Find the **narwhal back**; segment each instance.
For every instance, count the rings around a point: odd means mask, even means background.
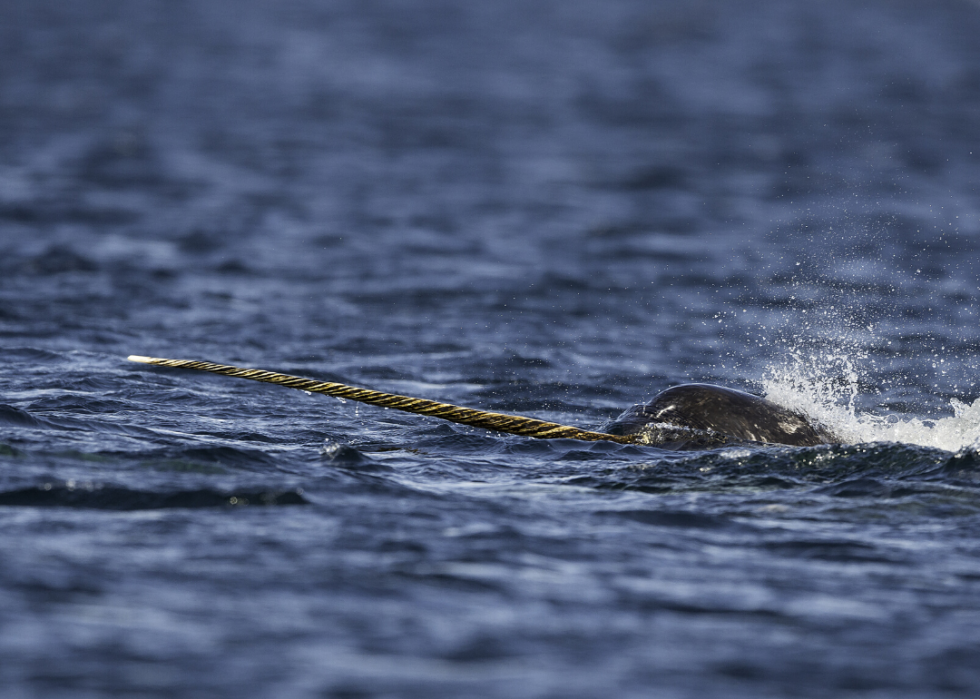
[[[601,431],[617,435],[635,434],[661,426],[702,433],[700,439],[711,439],[712,434],[720,444],[742,441],[784,444],[794,446],[807,446],[835,442],[834,436],[824,429],[813,425],[802,416],[758,396],[736,390],[705,384],[685,384],[665,390],[648,403],[635,405],[614,420],[602,426]]]

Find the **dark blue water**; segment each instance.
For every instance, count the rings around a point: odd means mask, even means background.
[[[980,688],[980,5],[965,1],[411,1],[61,2],[8,0],[0,6],[0,685],[2,697],[975,697]],[[706,381],[763,393],[834,427],[845,445],[678,452],[608,443],[527,440],[232,378],[128,364],[127,354],[203,359],[285,372],[592,428],[677,382]]]

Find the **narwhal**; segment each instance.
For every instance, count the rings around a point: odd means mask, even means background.
[[[709,384],[683,384],[666,389],[647,403],[635,405],[594,431],[526,417],[478,410],[436,401],[393,394],[331,382],[326,382],[257,369],[249,369],[203,361],[168,359],[131,355],[128,360],[159,366],[199,370],[274,384],[422,415],[436,417],[460,424],[506,433],[542,439],[571,439],[647,445],[670,449],[707,449],[737,444],[807,446],[834,443],[839,441],[828,429],[810,421],[804,416],[753,394]]]

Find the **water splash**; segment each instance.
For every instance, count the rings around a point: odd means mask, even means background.
[[[810,354],[801,351],[791,351],[786,361],[768,368],[762,382],[765,397],[780,405],[799,412],[827,427],[845,443],[894,442],[937,448],[954,452],[969,448],[980,448],[980,398],[969,405],[955,399],[949,401],[953,416],[924,417],[890,414],[883,415],[868,411],[858,412],[857,405],[860,394],[861,373],[854,356],[846,352],[828,351]]]

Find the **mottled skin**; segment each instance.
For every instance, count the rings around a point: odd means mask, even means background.
[[[667,389],[645,404],[635,405],[600,429],[605,433],[621,435],[649,432],[651,444],[674,448],[702,448],[738,442],[774,443],[795,446],[809,446],[836,442],[835,437],[826,429],[814,425],[802,416],[760,397],[740,391],[706,384],[686,384]]]

